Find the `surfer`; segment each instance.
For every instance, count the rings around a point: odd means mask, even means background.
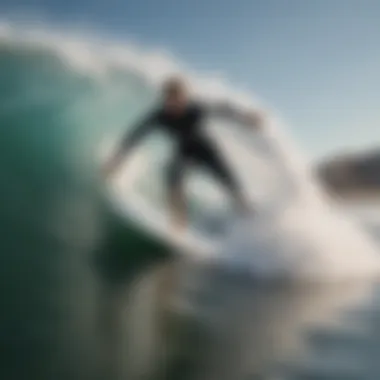
[[[256,112],[242,112],[227,104],[208,105],[197,102],[190,97],[186,82],[178,77],[172,77],[165,82],[162,89],[162,102],[157,109],[150,112],[133,128],[131,133],[126,135],[116,152],[105,164],[105,174],[108,178],[115,172],[126,156],[144,136],[157,128],[164,132],[176,142],[176,152],[172,158],[167,169],[166,183],[168,188],[169,202],[175,228],[182,230],[186,224],[186,203],[183,190],[183,184],[184,174],[189,165],[194,164],[201,168],[205,169],[216,178],[231,195],[241,213],[246,213],[250,208],[232,171],[227,164],[215,144],[206,134],[204,128],[205,118],[212,115],[229,119],[240,124],[260,128],[263,120],[260,114]]]

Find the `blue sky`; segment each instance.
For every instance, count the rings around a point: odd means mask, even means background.
[[[0,7],[1,11],[42,14],[47,20],[78,24],[84,23],[124,38],[129,36],[149,45],[166,47],[173,51],[179,58],[199,70],[224,72],[230,79],[256,92],[266,101],[278,109],[290,126],[293,134],[311,156],[318,156],[348,148],[380,146],[380,1],[376,0],[94,0],[1,0]]]

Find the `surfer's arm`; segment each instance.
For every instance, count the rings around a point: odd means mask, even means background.
[[[254,128],[259,131],[262,127],[264,119],[264,115],[260,112],[255,110],[245,111],[227,102],[220,102],[207,106],[208,113],[212,116],[229,120],[241,125]]]
[[[155,126],[157,121],[157,117],[156,113],[151,113],[145,117],[132,128],[132,132],[127,133],[123,138],[116,151],[110,158],[106,163],[105,168],[105,174],[108,176],[112,174],[117,168],[134,147],[148,134],[152,131]]]
[[[153,130],[157,123],[157,118],[158,120],[157,114],[154,112],[149,114],[132,127],[131,132],[127,133],[124,137],[121,142],[120,147],[121,154],[126,155],[136,146],[140,143],[141,140],[145,137]]]

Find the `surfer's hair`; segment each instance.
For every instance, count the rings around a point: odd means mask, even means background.
[[[187,90],[186,89],[186,83],[184,79],[178,76],[174,76],[169,78],[164,82],[162,89],[165,96],[174,96],[182,93]]]

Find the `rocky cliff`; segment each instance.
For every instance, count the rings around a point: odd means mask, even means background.
[[[344,154],[322,161],[317,167],[317,171],[319,176],[326,185],[328,189],[341,195],[345,195],[378,194],[380,197],[380,149],[376,149],[368,152],[357,154]]]

